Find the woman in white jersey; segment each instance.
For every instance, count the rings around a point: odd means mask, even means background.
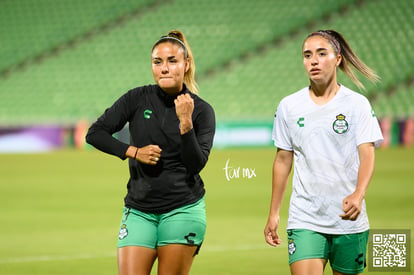
[[[357,274],[362,272],[364,268],[369,226],[364,199],[374,168],[374,150],[383,140],[377,119],[366,97],[337,83],[337,67],[343,70],[359,88],[364,88],[350,67],[351,65],[371,81],[376,82],[380,78],[357,57],[341,34],[332,30],[313,32],[305,40],[302,47],[303,63],[310,80],[310,86],[284,98],[280,103],[276,111],[272,136],[277,150],[273,167],[272,194],[269,217],[264,232],[266,241],[273,246],[279,245],[281,241],[277,231],[279,223],[279,212],[291,169],[294,163],[293,188],[290,203],[287,229],[290,270],[292,274],[323,274],[326,263],[329,261],[334,274]]]

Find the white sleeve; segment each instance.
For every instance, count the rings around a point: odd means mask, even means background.
[[[291,151],[293,150],[291,141],[289,131],[286,120],[286,116],[285,109],[283,104],[283,100],[282,100],[279,105],[276,111],[273,125],[272,138],[273,141],[275,146],[281,149]]]
[[[361,103],[360,107],[358,128],[356,132],[356,141],[358,146],[364,143],[369,143],[373,142],[376,148],[383,142],[383,136],[376,116],[368,100],[365,98]]]

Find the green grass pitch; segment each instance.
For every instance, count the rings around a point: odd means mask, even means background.
[[[17,274],[116,274],[116,241],[128,176],[127,163],[94,150],[80,151],[61,151],[45,154],[32,154],[0,155],[0,274],[12,275]],[[263,230],[267,218],[271,186],[271,168],[275,152],[274,148],[257,149],[216,149],[212,151],[209,162],[202,174],[207,190],[206,198],[208,221],[206,238],[200,253],[195,260],[191,274],[202,275],[249,274],[289,274],[286,240],[279,248],[273,248],[264,243]],[[414,149],[391,148],[377,150],[376,161],[376,170],[366,198],[371,227],[377,229],[414,229],[414,188],[413,183]],[[283,204],[280,233],[284,239],[290,190],[289,188]],[[235,169],[240,168],[238,177],[228,168],[229,176],[234,176],[228,180],[224,169],[227,164]],[[329,267],[324,274],[332,274]]]

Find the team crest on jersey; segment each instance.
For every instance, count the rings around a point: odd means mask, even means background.
[[[336,120],[333,123],[333,129],[336,133],[341,134],[346,133],[348,129],[348,123],[345,119],[346,117],[342,114],[340,114],[336,116]]]
[[[127,229],[126,224],[122,224],[122,225],[119,232],[119,239],[121,240],[125,238],[128,234],[128,230]]]
[[[296,250],[296,246],[293,239],[289,239],[288,242],[288,249],[289,255],[293,255],[294,254]]]

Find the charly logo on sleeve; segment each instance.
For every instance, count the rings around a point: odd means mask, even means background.
[[[298,122],[296,122],[299,127],[301,127],[301,128],[305,126],[304,122],[305,120],[305,118],[304,117],[300,117],[297,121]]]
[[[336,116],[336,120],[333,123],[333,129],[336,133],[341,134],[347,132],[348,128],[348,122],[345,120],[346,116],[342,114],[340,114]]]
[[[146,109],[145,111],[144,109],[143,115],[145,119],[150,119],[150,118],[152,114],[152,110],[148,109]]]

